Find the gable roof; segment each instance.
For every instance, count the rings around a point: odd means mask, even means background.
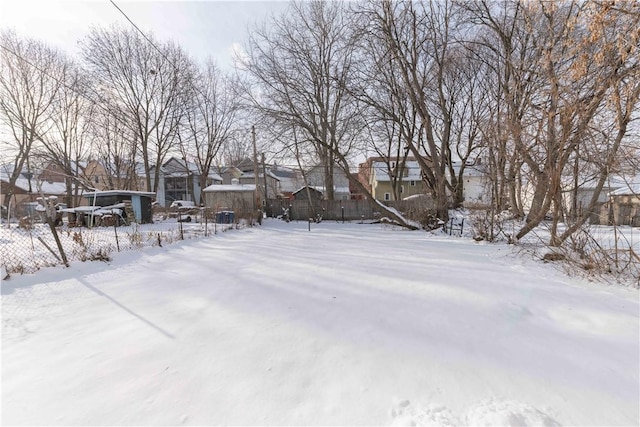
[[[610,196],[620,196],[633,195],[640,196],[640,175],[638,176],[631,177],[626,181],[622,182],[618,182],[618,187],[609,193]],[[612,184],[613,189],[614,188]]]
[[[403,169],[407,171],[407,176],[402,176],[402,181],[419,181],[422,179],[421,174],[421,169],[417,161],[413,160],[407,160]],[[385,162],[372,162],[372,169],[374,176],[377,181],[391,181],[391,177],[389,173],[388,166]]]
[[[209,186],[202,190],[204,192],[252,192],[256,190],[255,184],[225,184],[227,185],[219,184],[214,184]]]
[[[306,191],[306,190],[308,187],[310,191],[319,194],[321,197],[323,194],[324,193],[320,190],[311,186],[304,186],[293,192],[291,193],[294,195],[295,195],[303,191],[307,192]]]
[[[37,180],[31,180],[31,186],[29,186],[29,179],[20,176],[15,183],[15,187],[27,193],[31,187],[32,194],[38,194],[41,190],[43,194],[54,195],[62,195],[66,193],[66,184],[59,182],[52,182],[52,183],[45,181],[40,182]],[[2,173],[0,180],[8,184],[9,182],[9,177],[3,175]]]

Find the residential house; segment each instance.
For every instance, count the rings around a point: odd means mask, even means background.
[[[632,196],[633,182],[640,182],[640,177],[624,177],[613,175],[606,179],[596,199],[594,207],[587,211],[597,189],[599,178],[593,176],[585,177],[579,176],[577,182],[574,176],[566,175],[561,178],[563,211],[568,215],[587,216],[590,224],[612,224],[614,219],[614,205],[618,203],[626,205],[631,201],[625,196]],[[525,212],[530,209],[536,187],[530,182],[524,182],[522,190],[523,205]],[[629,212],[623,212],[621,217],[629,217]]]
[[[395,181],[398,186],[395,199],[402,199],[413,196],[426,193],[426,188],[422,180],[421,169],[417,161],[413,158],[408,158],[403,162],[399,163],[397,158],[393,158],[386,160],[380,157],[369,158],[365,163],[360,165],[360,180],[367,179],[363,183],[375,199],[383,201],[387,201],[394,200],[394,193],[393,186]]]
[[[36,200],[43,195],[46,197],[57,197],[61,202],[66,193],[66,187],[64,182],[53,182],[43,181],[34,178],[35,173],[27,172],[21,172],[14,185],[10,186],[10,179],[13,169],[11,165],[6,165],[0,168],[0,203],[4,203],[5,194],[11,194],[11,198],[9,202],[9,206],[3,206],[2,216],[6,218],[6,215],[17,218],[34,213],[33,207],[38,204]]]
[[[55,182],[60,182],[65,183],[69,181],[77,183],[77,178],[83,174],[87,164],[86,162],[78,162],[72,161],[70,162],[71,174],[60,166],[58,162],[50,161],[45,166],[38,175],[38,179],[52,183]]]
[[[608,220],[609,224],[622,225],[628,225],[636,227],[640,227],[640,176],[633,178],[632,182],[628,182],[622,187],[612,191],[608,194],[609,200],[604,206],[608,211]]]
[[[185,160],[172,157],[160,167],[158,184],[156,194],[156,201],[162,206],[169,206],[174,200],[183,200],[192,201],[198,204],[202,203],[201,193],[202,189],[200,185],[200,173],[196,165],[191,162],[185,162]],[[223,178],[212,170],[205,181],[209,185],[222,183]],[[154,186],[155,166],[151,168],[152,180],[152,186]]]
[[[491,182],[485,166],[480,160],[475,164],[467,164],[464,169],[462,182],[463,196],[463,206],[469,208],[487,208],[491,206]],[[453,167],[455,175],[459,175],[461,164],[457,163]]]
[[[220,174],[222,178],[222,184],[229,185],[232,183],[232,180],[237,179],[239,180],[243,173],[243,171],[238,168],[234,166],[230,166],[228,167],[222,167],[222,173]]]
[[[234,179],[238,180],[241,185],[256,185],[255,172],[254,164],[252,160],[246,158],[234,166],[230,166],[223,169],[222,176],[222,184],[230,185]],[[270,166],[258,164],[258,176],[257,185],[263,195],[265,184],[267,189],[266,199],[281,197],[280,181],[280,177],[273,172]]]
[[[344,171],[338,167],[336,165],[333,170],[333,184],[334,200],[347,200],[351,198],[349,179]],[[321,192],[326,199],[327,196],[327,191],[325,181],[325,171],[323,165],[316,165],[306,171],[306,176],[308,185]]]
[[[579,179],[576,187],[576,183],[574,177],[566,177],[562,180],[563,184],[563,199],[567,213],[576,210],[577,216],[588,215],[590,224],[606,224],[613,220],[610,210],[610,195],[617,190],[626,191],[629,187],[624,177],[616,176],[612,176],[605,181],[603,186],[599,193],[594,207],[590,211],[586,212],[596,191],[598,180],[597,178]]]
[[[259,171],[258,178],[258,186],[262,192],[266,182],[266,198],[269,199],[277,198],[281,194],[280,189],[280,181],[279,177],[272,173],[270,169],[265,169],[266,175],[266,181],[265,179],[265,173],[261,170]],[[240,184],[247,185],[251,184],[255,185],[255,174],[252,170],[251,172],[244,172],[239,178]]]
[[[111,184],[110,186],[111,179],[103,163],[94,159],[90,159],[87,163],[81,174],[84,179],[87,186],[97,191],[111,189]]]
[[[87,186],[95,189],[99,191],[106,190],[146,191],[146,182],[144,168],[141,162],[136,162],[132,164],[123,161],[120,165],[112,164],[106,164],[102,161],[92,159],[87,162],[82,175]]]
[[[278,178],[280,187],[280,197],[286,199],[290,199],[295,191],[304,186],[304,180],[302,176],[302,171],[281,166],[275,164],[270,167],[270,172]]]

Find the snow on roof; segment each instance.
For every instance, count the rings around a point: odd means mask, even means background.
[[[234,184],[226,185],[218,184],[214,184],[209,186],[202,190],[204,192],[247,192],[256,190],[256,184]]]
[[[281,179],[286,178],[293,179],[297,178],[297,173],[295,170],[278,166],[279,167],[270,169],[270,172],[274,175],[275,175]]]
[[[95,196],[99,197],[103,196],[126,195],[137,195],[153,197],[157,194],[153,192],[133,191],[125,190],[106,190],[104,191],[99,191],[83,193],[83,197],[91,197]]]
[[[66,193],[66,185],[63,183],[55,182],[51,183],[46,181],[42,182],[38,182],[38,180],[31,180],[31,186],[29,186],[29,180],[25,178],[19,177],[15,183],[15,187],[19,188],[25,191],[29,191],[30,187],[33,193],[39,193],[60,195]],[[4,180],[9,181],[9,179],[1,178]]]
[[[403,176],[402,179],[404,181],[416,181],[421,180],[421,170],[419,165],[417,161],[407,161],[404,168],[408,176]],[[391,181],[391,177],[390,177],[387,164],[383,162],[374,162],[372,165],[372,169],[374,173],[375,177],[377,181]]]
[[[241,176],[241,178],[254,178],[255,175],[254,172],[243,172]],[[275,175],[269,170],[267,170],[267,176],[279,181],[281,178]],[[262,179],[264,175],[263,175],[262,171],[259,171],[258,177]]]
[[[215,181],[223,181],[223,179],[218,173],[211,171],[210,171],[208,175],[209,178]]]
[[[414,200],[428,199],[432,198],[428,195],[426,194],[417,194],[409,196],[408,196],[402,199],[403,200],[407,201]]]
[[[609,195],[611,196],[634,195],[640,195],[640,181],[636,182],[627,183],[622,187],[610,192]]]
[[[339,186],[335,186],[333,187],[335,195],[336,194],[350,194],[350,190],[349,187]],[[324,194],[326,190],[325,186],[316,186],[310,185],[309,188],[311,188]],[[304,186],[293,192],[295,193],[305,188]]]
[[[578,184],[578,189],[585,191],[592,190],[596,188],[599,180],[599,176],[594,177],[579,177]],[[622,177],[613,175],[606,179],[602,189],[617,189],[622,187],[625,185],[625,181]],[[564,186],[569,188],[573,188],[575,184],[575,178],[572,176],[564,175],[561,177],[561,181]]]
[[[303,187],[299,187],[294,191],[291,193],[296,194],[306,189],[308,187],[304,186],[301,186]],[[316,188],[318,187],[309,186],[310,189],[318,192],[322,194],[324,189],[322,188],[323,189]]]

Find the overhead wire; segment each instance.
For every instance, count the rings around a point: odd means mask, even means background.
[[[94,105],[114,118],[127,128],[131,126],[123,120],[118,113],[111,108],[106,106],[102,95],[91,85],[85,85],[84,88],[92,92],[96,95],[99,102],[95,102],[96,98],[90,97],[86,92],[81,90],[77,87],[71,86],[66,82],[52,75],[28,59],[1,43],[0,47],[35,69],[64,87],[77,93],[86,99],[92,101]],[[174,71],[179,71],[179,67],[149,38],[131,18],[116,4],[114,0],[110,0],[110,2],[156,51],[162,55],[169,64],[173,67]],[[191,87],[207,100],[208,102],[212,102],[208,95],[202,92],[200,88],[195,85],[192,80],[187,80]],[[410,170],[412,169],[421,170],[421,167],[405,166],[403,170]],[[298,166],[280,164],[280,166],[297,170]],[[374,166],[364,165],[358,168],[359,170],[376,168]]]
[[[70,85],[66,82],[44,70],[39,66],[35,64],[28,59],[16,52],[12,49],[0,43],[0,48],[8,52],[49,78],[55,81],[62,86],[78,94],[88,100],[93,102],[92,105],[97,107],[110,114],[110,116],[115,118],[128,128],[130,127],[116,112],[110,108],[103,105],[104,101],[103,97],[97,91],[97,90],[90,85],[83,86],[94,92],[97,96],[99,102],[94,102],[97,100],[90,97],[84,92],[78,88]]]

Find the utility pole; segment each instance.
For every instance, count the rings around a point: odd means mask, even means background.
[[[261,201],[258,184],[259,180],[258,175],[258,171],[257,151],[256,142],[255,125],[252,125],[252,132],[253,152],[254,170],[255,192],[256,209],[258,210],[258,223],[261,224],[262,220]]]
[[[264,199],[266,204],[266,202],[268,198],[267,177],[266,174],[265,155],[264,153],[261,153],[261,158],[263,175],[264,185]]]

